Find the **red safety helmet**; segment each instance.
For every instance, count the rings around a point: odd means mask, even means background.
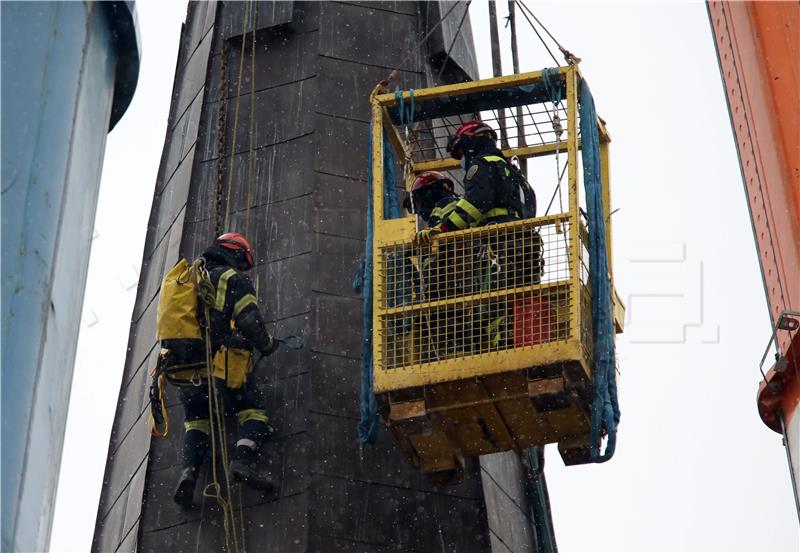
[[[406,195],[403,205],[407,210],[412,211],[411,195],[414,194],[414,203],[420,202],[420,195],[423,191],[435,189],[440,187],[452,192],[454,188],[453,181],[448,177],[442,173],[437,171],[425,171],[416,176],[411,187],[411,193]]]
[[[442,173],[437,171],[425,171],[416,176],[412,184],[411,191],[416,192],[428,188],[447,185],[452,192],[453,188],[453,184],[452,180]]]
[[[230,233],[226,233],[218,237],[215,242],[215,245],[220,247],[239,252],[243,252],[246,262],[247,267],[241,267],[242,270],[248,270],[253,267],[254,263],[253,256],[253,249],[250,243],[243,235],[231,231]]]
[[[492,140],[497,141],[497,134],[490,126],[483,122],[475,120],[467,122],[461,125],[456,131],[454,135],[450,138],[446,147],[447,151],[453,159],[459,160],[464,156],[463,147],[464,138],[485,135],[490,136]]]

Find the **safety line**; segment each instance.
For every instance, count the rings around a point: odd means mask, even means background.
[[[245,49],[244,42],[246,34],[248,19],[248,12],[246,11],[247,1],[243,3],[242,45],[239,64],[234,121],[230,159],[228,175],[224,225],[225,229],[228,229],[230,209],[230,205],[234,164],[233,157],[235,155],[241,95],[241,88],[243,72],[244,55]]]
[[[207,378],[212,465],[212,482],[203,491],[204,496],[214,498],[222,511],[226,545],[226,550],[235,553],[244,553],[245,549],[244,523],[242,518],[241,489],[239,496],[239,511],[240,525],[237,529],[236,513],[231,501],[233,494],[228,470],[229,459],[223,401],[220,397],[214,381],[213,368],[213,356],[211,350],[210,324],[206,324],[205,333]],[[242,3],[242,41],[237,82],[236,101],[231,149],[229,159],[224,225],[227,230],[229,223],[234,161],[241,100],[241,91],[248,22],[252,21],[253,29],[255,29],[255,16],[250,14],[252,3],[247,1]],[[211,322],[209,305],[214,289],[207,272],[203,266],[198,272],[198,284],[204,304],[206,321]],[[218,475],[217,451],[219,447],[224,475],[225,497]],[[221,217],[221,191],[218,186],[215,218],[218,224]],[[250,151],[252,156],[252,119],[254,115],[251,102],[251,120]],[[222,65],[226,72],[224,81],[227,81],[227,60],[223,60]],[[222,91],[223,97],[220,102],[226,101],[227,88]],[[222,127],[219,132],[224,134],[226,129]],[[255,82],[251,78],[251,90]],[[224,137],[219,143],[224,146]],[[219,155],[223,156],[224,152],[220,150]],[[255,40],[255,30],[252,39]]]
[[[546,210],[545,216],[549,215],[549,212],[555,198],[557,192],[559,192],[561,181],[568,166],[568,164],[565,164],[558,179],[558,185],[552,196],[549,204]]]
[[[256,44],[256,33],[257,3],[251,3],[253,7],[251,30],[251,61],[250,82],[251,86],[250,95],[251,97],[248,146],[247,196],[244,229],[247,236],[251,236],[250,229],[250,214],[252,202],[253,170],[253,148],[254,132],[255,110],[255,66]],[[242,46],[244,52],[245,40],[243,35]]]
[[[220,421],[219,400],[214,382],[213,367],[213,356],[211,350],[210,322],[211,318],[210,309],[214,296],[214,288],[207,271],[204,266],[199,266],[195,276],[200,296],[204,306],[204,312],[206,323],[204,327],[207,389],[209,413],[212,473],[212,483],[207,485],[202,492],[205,497],[213,497],[223,512],[223,519],[226,543],[226,550],[239,553],[238,536],[234,535],[233,544],[231,548],[231,526],[235,526],[235,518],[229,502],[231,495],[227,467],[227,438],[225,434],[224,421]],[[227,492],[227,498],[222,495],[218,476],[217,451],[217,440],[219,440],[223,464],[226,468],[224,473]]]

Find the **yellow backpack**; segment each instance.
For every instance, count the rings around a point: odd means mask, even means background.
[[[181,259],[175,267],[167,273],[162,283],[157,312],[156,330],[158,340],[191,339],[202,339],[201,328],[197,317],[198,299],[198,269],[203,260],[199,259],[191,264],[185,259]]]
[[[162,283],[157,312],[157,337],[159,341],[169,340],[200,340],[204,339],[197,315],[200,289],[199,283],[203,279],[201,258],[191,264],[185,259],[181,259],[175,267],[167,273]],[[213,375],[224,380],[229,388],[238,388],[246,381],[247,375],[253,370],[252,353],[246,349],[223,347],[213,355],[214,364]],[[198,367],[197,363],[173,366],[166,376],[170,382],[177,385],[184,385],[190,382],[199,382],[199,378],[204,377],[205,372],[198,372],[198,368],[204,366],[204,362]]]

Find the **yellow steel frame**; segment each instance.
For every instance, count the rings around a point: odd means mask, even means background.
[[[560,362],[579,361],[589,374],[590,369],[582,352],[581,335],[581,284],[580,280],[581,248],[578,173],[578,154],[581,145],[578,136],[578,86],[581,77],[577,65],[558,68],[558,75],[566,81],[567,137],[562,142],[531,146],[513,147],[503,150],[505,157],[517,156],[521,159],[555,154],[556,150],[568,152],[568,213],[532,220],[541,223],[559,219],[569,222],[570,294],[572,298],[570,312],[570,336],[564,340],[469,356],[469,362],[459,358],[402,367],[386,369],[381,332],[381,317],[407,308],[389,309],[381,299],[381,278],[373,278],[373,333],[374,390],[378,393]],[[371,98],[372,130],[372,170],[374,218],[373,268],[376,275],[383,275],[387,269],[380,251],[387,246],[411,242],[415,231],[414,217],[388,220],[383,218],[383,133],[385,129],[398,158],[406,161],[411,170],[409,178],[421,171],[455,169],[459,163],[449,158],[413,163],[403,139],[389,118],[388,108],[396,105],[397,97],[393,94],[374,94]],[[424,89],[415,90],[413,99],[417,102],[446,97],[453,97],[506,87],[542,82],[542,71],[527,73]],[[601,147],[602,180],[607,231],[608,254],[611,261],[611,202],[609,182],[609,135],[604,122],[599,120]],[[614,309],[618,333],[622,330],[623,307],[614,289]],[[411,101],[410,91],[402,94],[404,101]],[[480,229],[468,229],[459,233],[467,234]],[[549,285],[541,284],[533,287],[545,288]],[[524,223],[506,223],[511,226]]]

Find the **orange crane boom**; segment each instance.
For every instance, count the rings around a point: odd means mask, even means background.
[[[757,394],[759,414],[766,425],[784,436],[796,501],[800,476],[800,342],[800,198],[800,2],[721,2],[707,2],[741,167],[772,325],[772,335],[764,358],[775,341],[775,364],[764,376]]]

